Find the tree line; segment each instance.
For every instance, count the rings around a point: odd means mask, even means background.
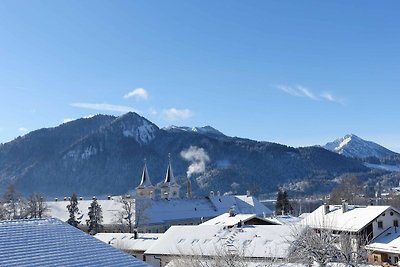
[[[44,197],[39,193],[32,193],[28,198],[24,198],[15,188],[15,186],[11,184],[8,187],[6,191],[0,198],[0,220],[26,219],[39,218],[45,217],[48,210]]]

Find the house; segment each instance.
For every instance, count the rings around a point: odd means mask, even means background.
[[[371,241],[365,248],[368,252],[368,259],[369,263],[377,265],[389,264],[394,265],[398,265],[400,257],[400,228],[392,226],[387,229]]]
[[[218,216],[225,213],[230,209],[234,209],[236,213],[246,213],[255,214],[258,216],[269,215],[273,212],[260,203],[254,196],[246,195],[225,195],[223,196],[211,196],[202,198],[162,199],[149,200],[143,199],[137,199],[138,203],[142,203],[137,206],[145,207],[145,209],[141,211],[142,215],[142,222],[140,228],[142,232],[165,232],[171,225],[197,225],[207,220]]]
[[[97,233],[94,237],[103,242],[121,250],[141,260],[146,261],[144,256],[144,252],[156,242],[162,235],[157,233]]]
[[[398,210],[390,206],[368,206],[350,205],[346,202],[343,202],[342,205],[322,205],[303,219],[301,223],[316,230],[329,230],[336,234],[346,233],[354,239],[354,247],[359,247],[375,238],[391,227],[398,227],[400,218],[400,214]]]
[[[246,225],[239,227],[234,227],[230,228],[217,225],[199,225],[197,226],[171,226],[145,253],[146,261],[153,266],[158,267],[163,267],[172,261],[178,259],[182,260],[195,258],[201,261],[206,260],[216,260],[226,255],[236,254],[241,259],[247,262],[259,262],[286,261],[290,252],[290,235],[291,227],[284,225]]]
[[[97,266],[131,266],[144,267],[149,265],[98,240],[76,228],[57,219],[49,218],[47,219],[13,220],[7,221],[0,221],[0,266],[6,266],[10,267],[15,266],[21,267],[26,266]]]

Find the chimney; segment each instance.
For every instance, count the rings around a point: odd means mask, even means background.
[[[328,214],[330,210],[330,209],[329,205],[326,203],[322,204],[324,205],[324,215]]]
[[[64,201],[68,200],[67,199],[67,197],[64,197]]]
[[[342,212],[344,213],[348,211],[348,205],[347,200],[342,200]]]
[[[214,197],[214,191],[210,191],[210,197]]]
[[[80,200],[83,200],[83,197],[80,197]]]
[[[246,196],[249,197],[251,196],[251,194],[250,190],[247,190],[246,192]]]
[[[234,209],[232,208],[231,207],[228,211],[229,215],[229,217],[234,217],[235,215]]]
[[[55,198],[55,202],[59,201],[58,200],[58,198]]]
[[[136,229],[133,231],[134,237],[134,239],[138,239],[138,233]]]
[[[93,196],[92,199],[95,200],[96,200],[96,196]]]
[[[111,200],[111,196],[108,196],[107,199],[110,200]]]

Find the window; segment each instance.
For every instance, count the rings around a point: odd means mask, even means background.
[[[374,262],[378,262],[378,256],[376,255],[374,255]]]
[[[383,227],[383,222],[381,221],[376,222],[378,223],[378,228],[382,229]]]
[[[399,257],[395,256],[394,258],[394,262],[396,265],[399,260]]]
[[[400,226],[398,224],[398,220],[394,220],[393,222],[393,226],[396,227]]]

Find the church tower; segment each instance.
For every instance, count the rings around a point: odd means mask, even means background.
[[[140,184],[136,187],[136,194],[138,198],[144,198],[153,199],[154,197],[154,189],[155,189],[151,182],[150,177],[148,174],[146,159],[145,161],[143,170]]]
[[[165,180],[161,186],[161,197],[162,199],[166,199],[179,198],[179,191],[180,187],[177,183],[173,174],[170,157],[170,154],[169,157],[169,163],[167,169]]]

